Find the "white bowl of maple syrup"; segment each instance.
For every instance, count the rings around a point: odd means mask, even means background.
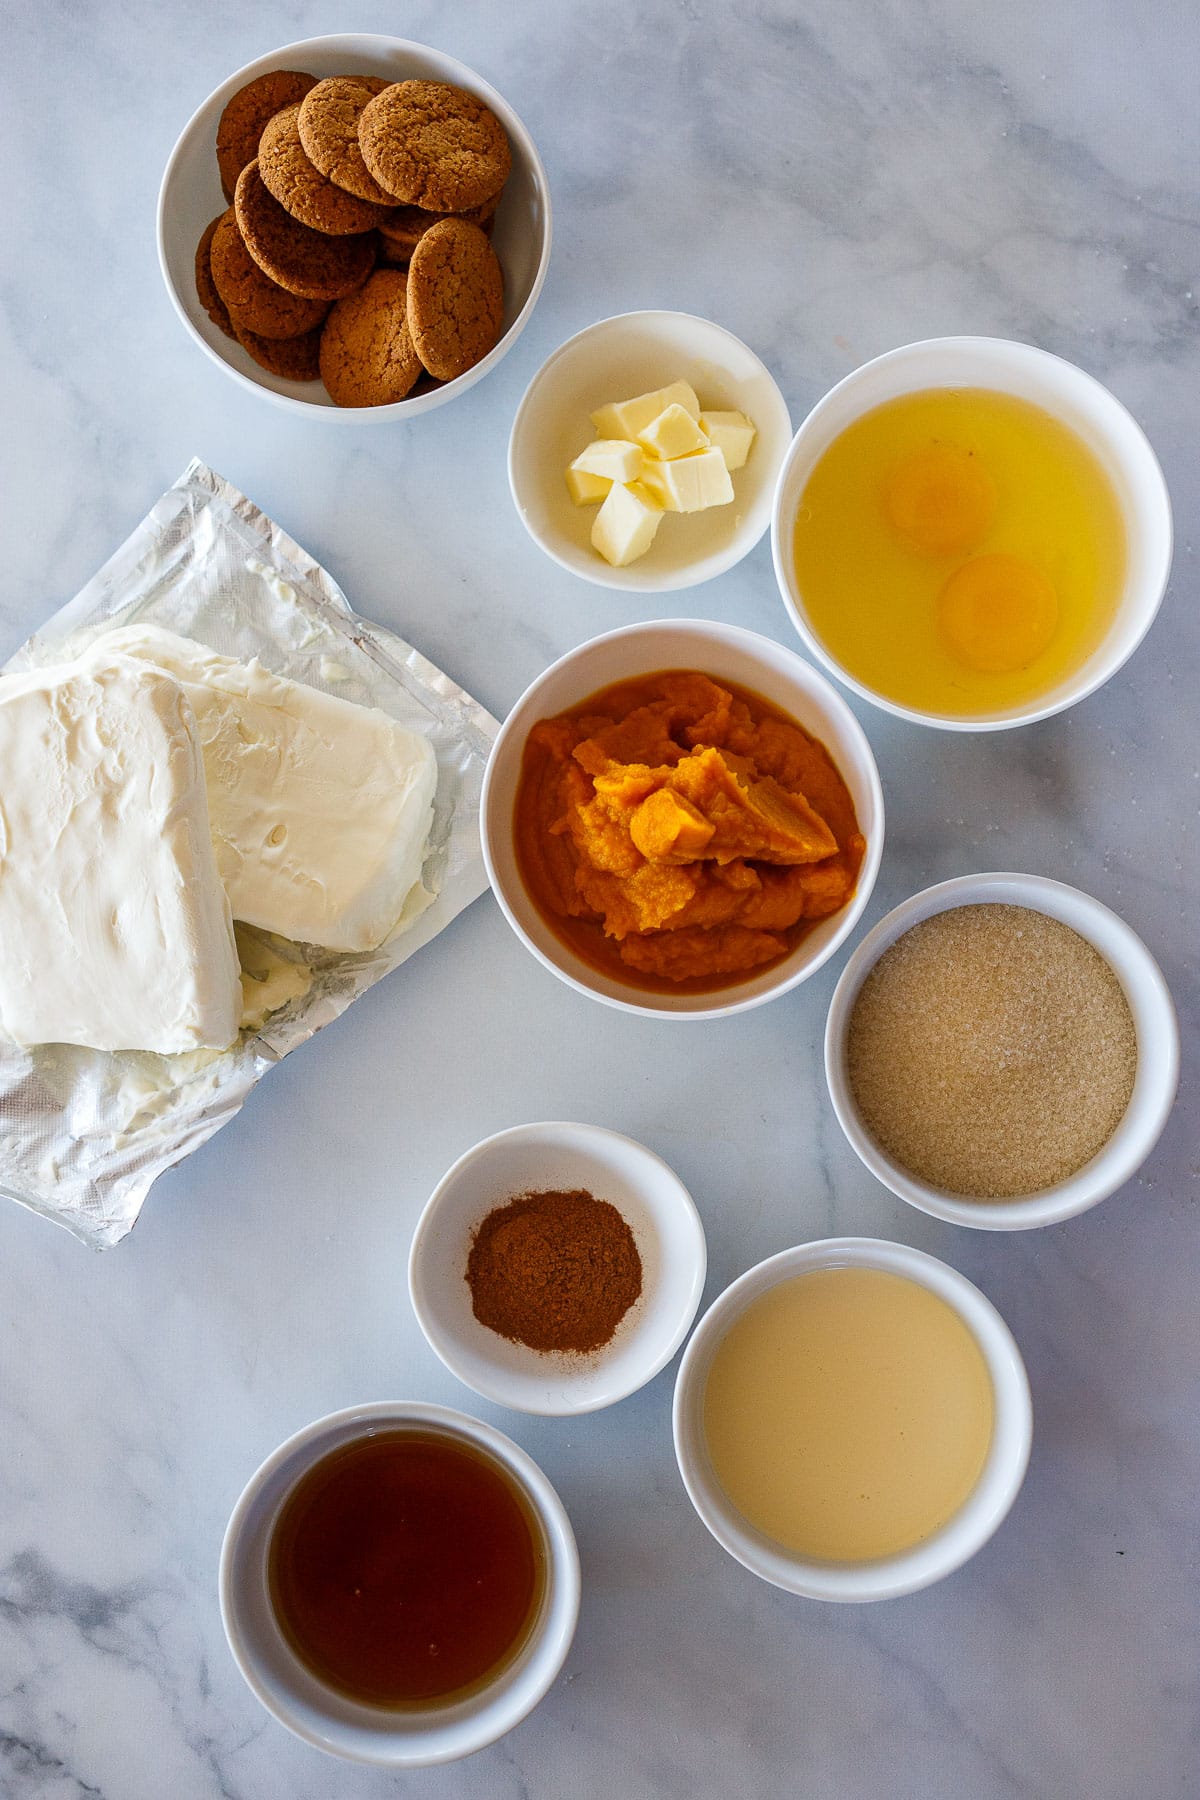
[[[430,1404],[386,1402],[347,1408],[308,1425],[272,1453],[251,1478],[233,1511],[222,1547],[219,1582],[222,1619],[233,1656],[250,1689],[276,1720],[311,1746],[349,1760],[398,1769],[450,1762],[482,1748],[513,1728],[542,1699],[560,1671],[574,1635],[581,1595],[578,1555],[570,1522],[554,1487],[531,1457],[496,1428],[451,1409]]]

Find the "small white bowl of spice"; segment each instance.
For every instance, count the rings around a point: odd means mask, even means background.
[[[899,1197],[937,1218],[979,1229],[1014,1230],[1057,1223],[1093,1206],[1128,1181],[1152,1151],[1174,1102],[1179,1072],[1179,1037],[1174,1005],[1158,965],[1131,927],[1093,897],[1050,879],[1015,873],[988,873],[957,878],[924,890],[892,910],[859,945],[847,964],[831,1001],[824,1044],[827,1081],[838,1121],[863,1164]]]
[[[409,1287],[415,1313],[429,1344],[451,1372],[482,1396],[521,1411],[544,1415],[580,1414],[606,1407],[641,1388],[671,1360],[695,1317],[706,1275],[706,1247],[702,1224],[690,1196],[673,1171],[649,1149],[611,1130],[584,1124],[550,1121],[515,1127],[484,1140],[460,1157],[435,1189],[417,1225],[410,1252]]]

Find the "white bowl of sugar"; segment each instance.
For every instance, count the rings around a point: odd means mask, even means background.
[[[1179,1077],[1179,1032],[1171,995],[1153,957],[1131,927],[1098,900],[1063,884],[1024,873],[990,873],[960,877],[922,891],[895,908],[860,943],[846,965],[830,1003],[825,1040],[826,1076],[836,1115],[849,1142],[868,1169],[900,1198],[942,1220],[978,1229],[1015,1230],[1055,1223],[1083,1212],[1120,1188],[1148,1158],[1173,1105]]]

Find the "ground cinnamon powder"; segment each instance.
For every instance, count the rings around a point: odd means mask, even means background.
[[[539,1351],[588,1352],[606,1345],[642,1290],[642,1264],[630,1227],[616,1207],[584,1190],[524,1193],[490,1212],[475,1233],[465,1271],[476,1319],[500,1335]]]

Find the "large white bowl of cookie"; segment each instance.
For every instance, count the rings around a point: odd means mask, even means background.
[[[158,208],[158,250],[168,294],[193,340],[235,380],[293,411],[320,418],[407,418],[451,400],[483,377],[513,346],[537,301],[550,257],[551,209],[545,172],[533,140],[507,101],[464,64],[423,45],[384,36],[347,33],[292,43],[238,70],[200,106],[182,132],[165,169]]]

